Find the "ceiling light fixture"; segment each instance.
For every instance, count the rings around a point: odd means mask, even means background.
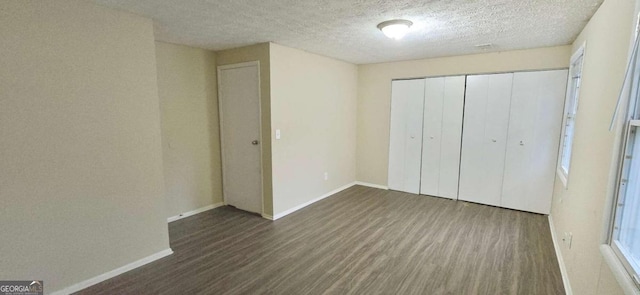
[[[398,20],[391,20],[380,23],[377,27],[379,29],[388,37],[392,39],[399,40],[403,38],[407,33],[409,29],[413,23],[408,20],[396,19]]]

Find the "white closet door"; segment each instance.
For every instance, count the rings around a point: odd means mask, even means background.
[[[422,157],[421,178],[420,193],[426,195],[435,196],[439,196],[439,189],[440,179],[442,131],[443,119],[443,108],[445,92],[445,77],[427,78],[425,82],[425,91],[423,137]]]
[[[418,194],[420,189],[420,173],[422,141],[422,128],[425,79],[418,79],[416,80],[401,80],[392,82],[391,116],[390,133],[388,185],[390,189],[408,192]]]
[[[464,104],[465,76],[451,77],[427,78],[425,84],[424,122],[423,131],[422,163],[420,193],[427,195],[458,199],[458,186],[461,140],[463,104]]]
[[[476,75],[467,77],[467,83],[464,114],[462,152],[460,171],[459,199],[479,203],[497,206],[501,206],[502,185],[504,170],[506,143],[508,128],[511,93],[513,73],[506,74]]]
[[[501,206],[509,208],[545,214],[549,214],[551,204],[562,121],[562,116],[567,80],[567,70],[558,70],[556,71],[524,72],[514,74],[505,167]]]

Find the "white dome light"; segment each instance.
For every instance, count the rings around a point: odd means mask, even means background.
[[[386,36],[392,39],[399,40],[403,38],[407,33],[409,29],[413,23],[407,20],[392,20],[386,21],[381,23],[377,26]]]

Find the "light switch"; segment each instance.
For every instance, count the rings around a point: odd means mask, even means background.
[[[280,140],[281,138],[281,134],[280,129],[276,129],[275,134],[276,140]]]

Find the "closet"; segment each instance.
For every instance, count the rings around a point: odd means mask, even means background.
[[[474,202],[508,208],[545,214],[550,212],[551,201],[561,128],[562,113],[567,79],[567,70],[553,71],[525,72],[491,75],[476,75],[467,77],[467,84],[463,126],[464,130],[462,148],[459,190],[459,199]]]
[[[412,193],[449,198],[526,211],[548,214],[550,209],[560,135],[567,76],[567,70],[542,71],[460,76],[392,81],[391,130],[389,164],[389,188]]]
[[[414,193],[457,199],[461,141],[463,102],[464,102],[465,76],[405,80],[398,80],[392,81],[390,152],[388,185],[390,189]]]

